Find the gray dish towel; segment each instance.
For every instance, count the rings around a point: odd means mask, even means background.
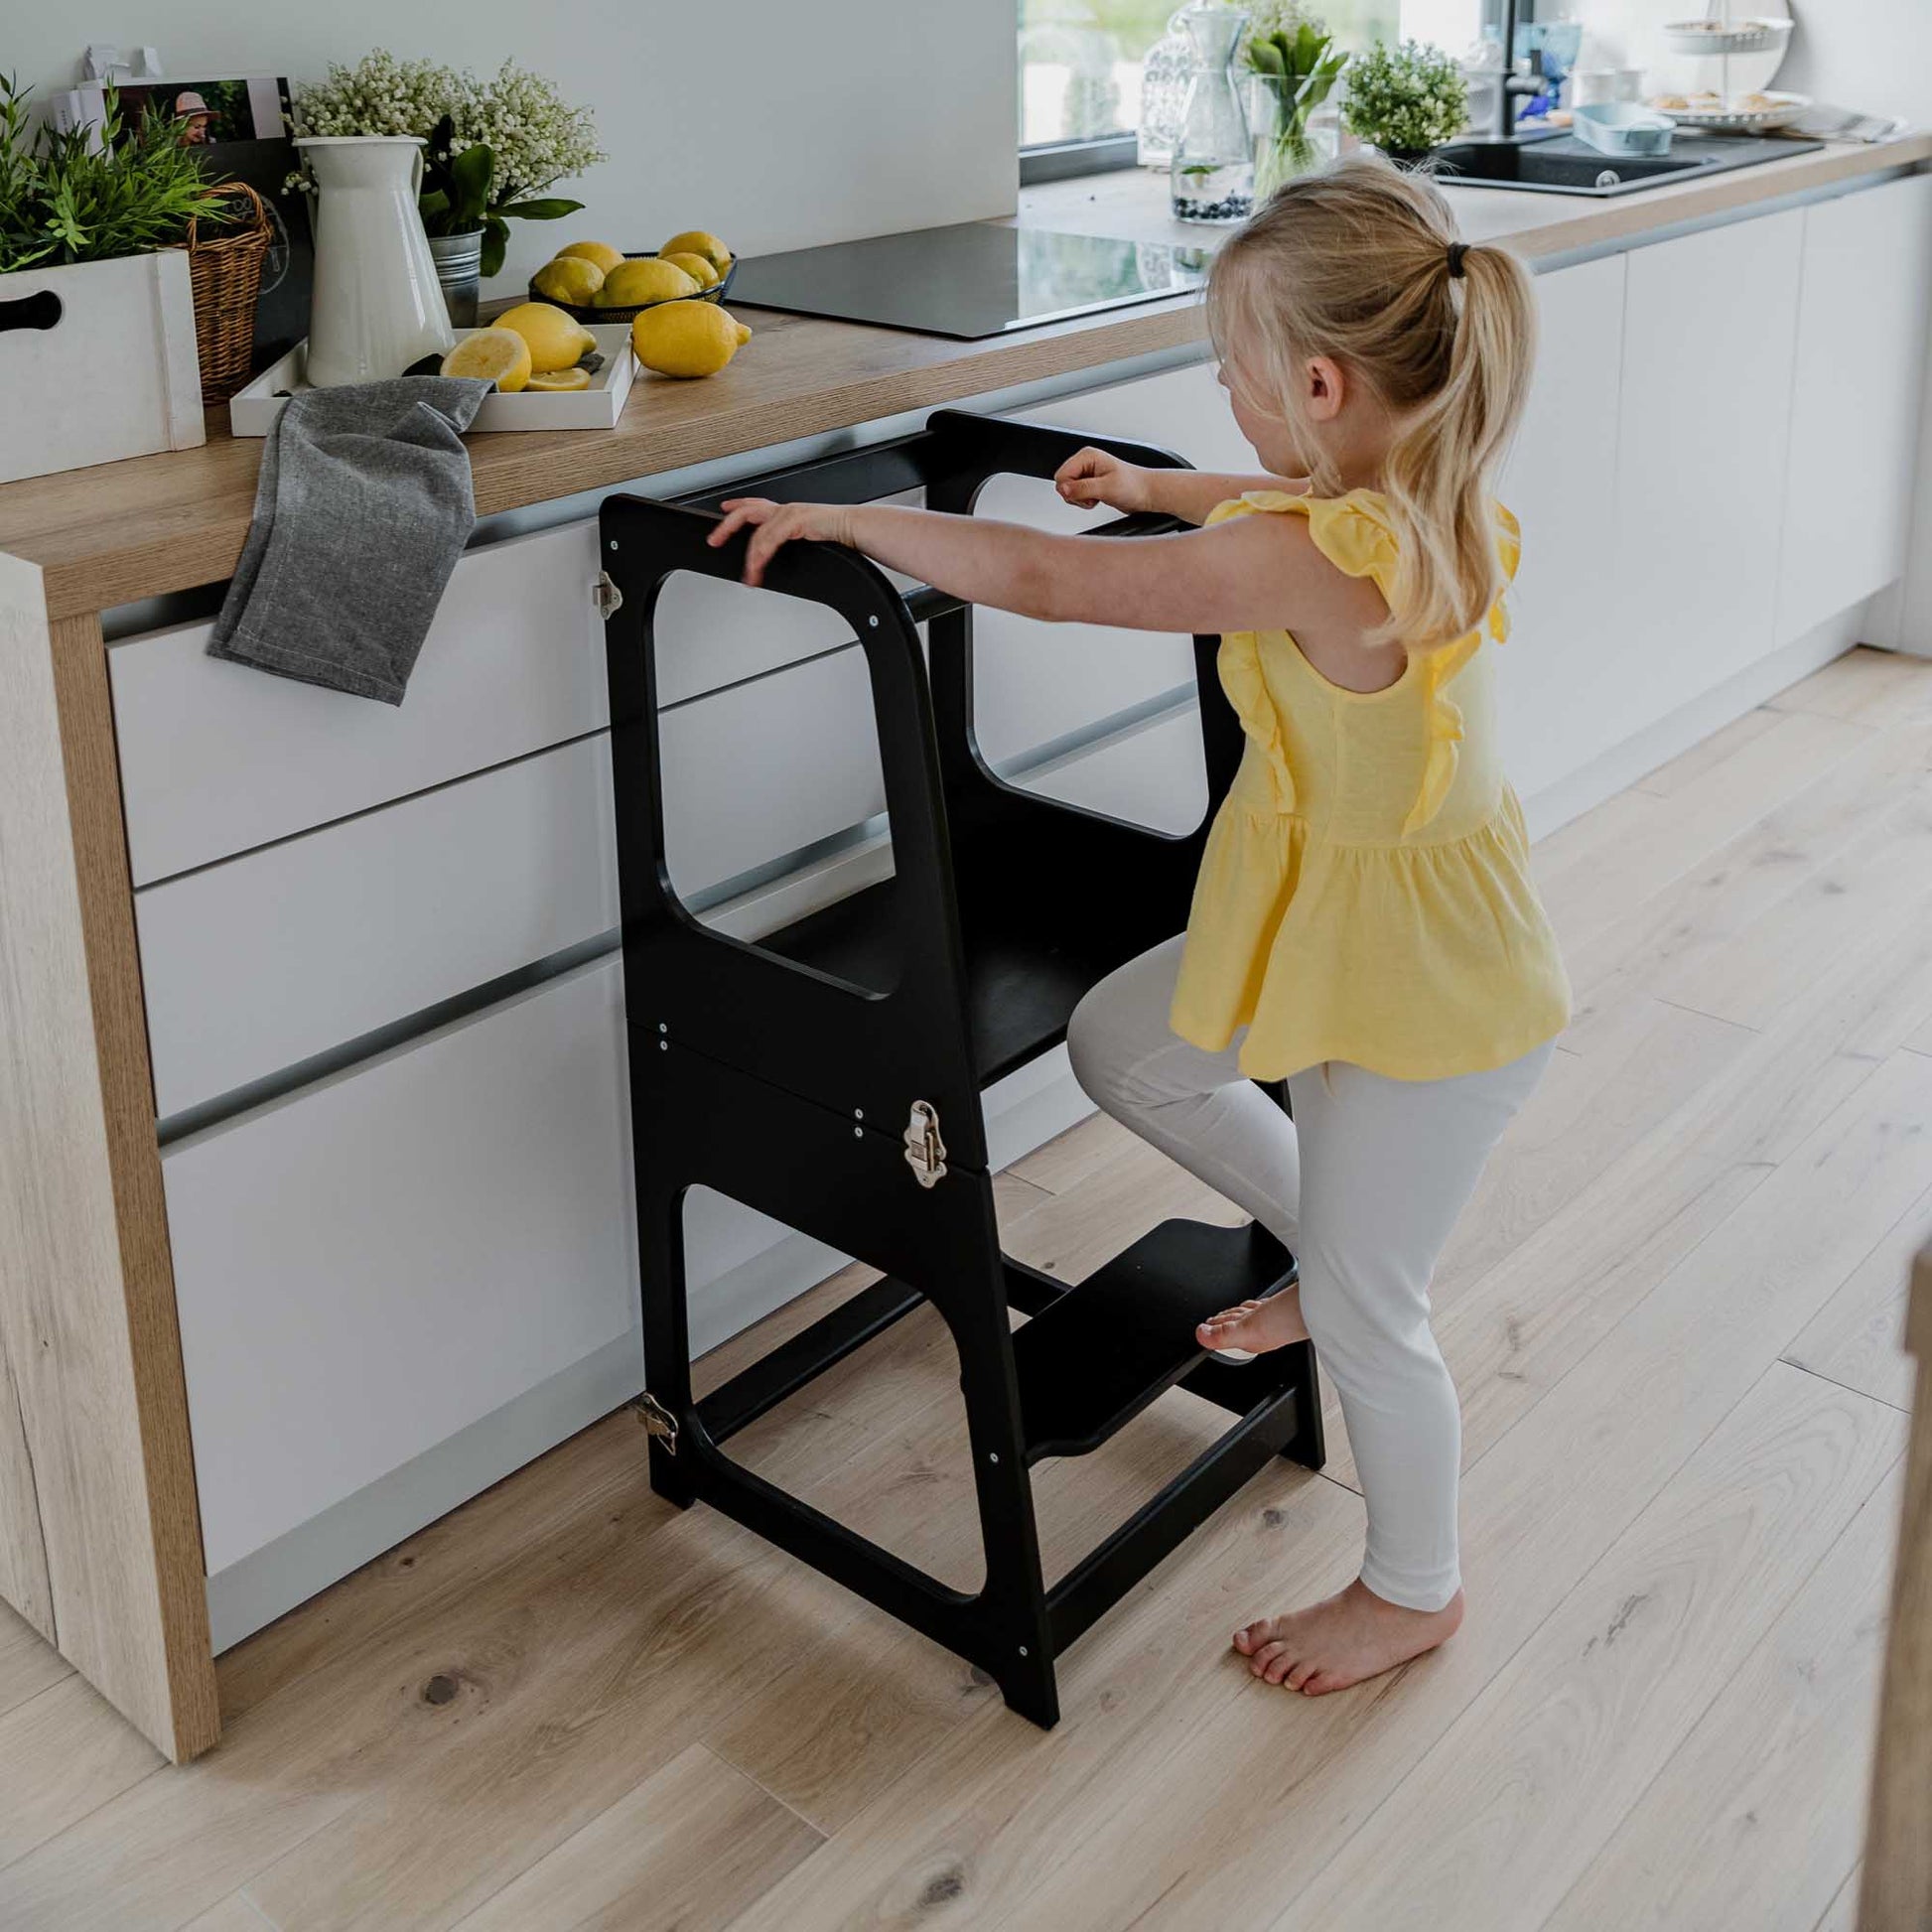
[[[266,439],[251,528],[207,648],[209,653],[285,676],[398,705],[445,587],[476,523],[471,469],[461,437],[492,385],[468,378],[415,376],[298,393],[289,400]]]

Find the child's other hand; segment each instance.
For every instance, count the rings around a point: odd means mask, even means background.
[[[1105,452],[1089,447],[1078,452],[1057,470],[1053,482],[1062,500],[1077,506],[1103,504],[1129,513],[1151,509],[1151,473]]]
[[[753,588],[760,585],[768,563],[784,543],[796,539],[818,540],[850,545],[850,506],[803,503],[780,504],[760,497],[727,499],[722,506],[726,514],[706,538],[710,547],[721,547],[742,529],[753,529],[742,581]]]

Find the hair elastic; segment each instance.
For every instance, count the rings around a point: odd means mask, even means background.
[[[1464,259],[1467,252],[1467,245],[1458,240],[1448,243],[1448,266],[1449,276],[1453,279],[1462,278],[1464,271]]]

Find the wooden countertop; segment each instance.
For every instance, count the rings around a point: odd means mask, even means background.
[[[1176,299],[987,341],[961,342],[847,324],[749,312],[758,340],[722,374],[699,383],[640,378],[615,431],[478,435],[470,439],[478,512],[486,515],[1006,388],[1184,346],[1203,335],[1198,302]],[[206,446],[0,485],[0,550],[41,565],[50,616],[69,616],[221,581],[231,574],[251,517],[261,442],[228,437],[225,410],[211,411]],[[1465,235],[1505,243],[1532,259],[1630,241],[1648,232],[1932,159],[1932,134],[1870,147],[1840,146],[1609,203],[1467,188],[1452,191]],[[1028,191],[1017,218],[1026,223],[1151,239],[1200,240],[1201,231],[1171,222],[1159,179],[1132,171]]]

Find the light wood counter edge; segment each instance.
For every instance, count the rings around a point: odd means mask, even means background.
[[[1904,1340],[1916,1360],[1914,1405],[1893,1586],[1874,1773],[1858,1923],[1862,1932],[1919,1932],[1932,1923],[1932,1243],[1915,1257]]]
[[[640,379],[620,424],[613,431],[483,435],[470,439],[477,508],[489,515],[1025,384],[1097,369],[1143,355],[1183,349],[1203,339],[1199,304],[1182,299],[1080,320],[1008,338],[970,343],[748,310],[759,336],[751,350],[720,375],[700,384]],[[224,411],[213,411],[206,447],[0,486],[0,549],[43,566],[49,614],[60,618],[222,581],[230,576],[251,516],[259,444],[227,436]],[[1764,203],[1921,164],[1932,156],[1932,135],[1866,148],[1837,147],[1695,183],[1676,184],[1621,203],[1557,203],[1557,198],[1457,190],[1473,237],[1503,243],[1534,259],[1626,244],[1648,232],[1724,217]]]
[[[8,776],[0,791],[0,1398],[11,1413],[0,1426],[0,1592],[170,1759],[187,1759],[215,1742],[219,1729],[194,1470],[158,1148],[104,646],[95,617],[46,620],[38,570],[0,557],[0,767]]]

